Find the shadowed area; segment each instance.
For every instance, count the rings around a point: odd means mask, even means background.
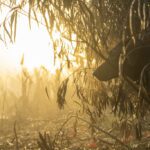
[[[130,40],[126,46],[126,53],[125,60],[123,64],[123,75],[126,76],[130,77],[131,79],[135,81],[139,80],[141,72],[143,68],[146,64],[150,62],[150,46],[149,33],[146,33],[143,38],[138,39],[137,38],[134,46],[133,40]],[[120,43],[111,50],[109,55],[108,59],[95,70],[93,74],[95,77],[101,81],[107,81],[112,79],[116,77],[118,77],[119,71],[119,57],[121,53],[123,45],[121,41]]]

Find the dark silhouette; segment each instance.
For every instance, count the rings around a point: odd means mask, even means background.
[[[126,53],[124,62],[122,65],[122,74],[125,78],[126,76],[130,77],[133,81],[139,81],[141,73],[141,72],[146,64],[150,63],[150,13],[149,8],[146,2],[147,1],[140,1],[141,5],[137,2],[134,6],[132,12],[133,12],[132,17],[132,29],[131,31],[129,27],[130,25],[129,21],[131,20],[129,18],[130,14],[127,19],[125,32],[126,34],[126,39],[124,45],[122,41],[118,44],[110,51],[108,59],[95,70],[93,74],[96,77],[101,81],[107,81],[112,79],[118,77],[119,73],[119,59],[120,55],[122,52],[123,46],[127,47],[126,48]],[[144,17],[144,10],[145,12],[145,31],[142,26],[141,21]],[[143,4],[146,4],[146,9],[143,8]],[[135,44],[132,38],[130,37],[135,37]],[[138,7],[140,6],[140,11]],[[139,18],[139,14],[141,15]]]
[[[135,45],[132,39],[127,42],[126,46],[127,46],[126,50],[126,54],[124,62],[122,66],[123,70],[122,71],[123,76],[127,76],[131,78],[133,81],[137,81],[140,79],[140,75],[143,68],[146,64],[150,63],[150,31],[148,31],[139,37],[139,34],[136,38],[136,42]],[[123,44],[121,42],[111,50],[109,56],[107,60],[94,71],[94,76],[98,78],[101,81],[107,81],[116,77],[118,77],[119,73],[119,57],[122,51]]]

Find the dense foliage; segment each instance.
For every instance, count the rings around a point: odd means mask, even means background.
[[[59,106],[63,107],[67,90],[68,82],[69,80],[74,83],[77,95],[82,100],[81,105],[94,122],[96,117],[101,116],[102,112],[110,106],[113,112],[121,117],[122,127],[126,129],[131,128],[127,124],[131,125],[132,123],[136,123],[137,133],[137,137],[141,137],[140,131],[141,127],[141,119],[149,109],[149,105],[140,97],[130,85],[131,84],[139,88],[132,81],[129,83],[125,81],[119,80],[119,83],[116,81],[105,83],[96,82],[90,74],[90,68],[93,68],[106,59],[110,48],[114,45],[121,39],[132,38],[141,31],[145,29],[148,20],[146,11],[149,10],[149,4],[141,0],[89,0],[28,0],[30,1],[22,0],[18,1],[14,0],[6,1],[0,0],[0,6],[6,6],[10,8],[9,14],[7,16],[1,26],[4,32],[0,34],[1,39],[7,43],[9,38],[9,42],[14,42],[17,35],[16,33],[17,29],[17,22],[18,16],[24,15],[28,16],[30,29],[32,29],[32,21],[34,21],[45,26],[50,38],[53,42],[53,47],[55,51],[55,59],[60,59],[63,63],[65,60],[65,65],[69,68],[74,68],[73,62],[75,61],[79,64],[79,68],[61,84],[57,94]],[[59,31],[61,38],[58,40],[54,40],[53,30]],[[65,45],[65,41],[71,42],[74,51],[67,50],[70,48]],[[69,59],[69,54],[74,55],[74,60]],[[139,27],[137,32],[136,24],[138,24]],[[69,78],[73,77],[72,80]]]

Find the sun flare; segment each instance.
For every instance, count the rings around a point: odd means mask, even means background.
[[[4,68],[12,67],[18,70],[21,66],[20,62],[22,58],[23,55],[24,57],[24,61],[23,65],[30,71],[32,71],[36,68],[41,68],[39,67],[43,66],[47,69],[52,73],[55,73],[55,71],[58,67],[56,63],[54,67],[54,55],[52,43],[46,30],[45,27],[40,26],[39,28],[35,23],[32,23],[32,26],[30,31],[27,21],[28,22],[26,17],[23,17],[20,21],[19,19],[18,26],[16,42],[12,44],[8,44],[7,48],[5,47],[4,49],[6,50],[1,50],[1,56],[3,59],[3,64],[1,65],[8,66]],[[59,34],[54,32],[53,31],[53,35],[57,38],[59,38]]]
[[[52,32],[52,36],[53,40],[50,37],[47,31],[45,26],[41,25],[38,26],[35,21],[32,20],[31,27],[31,29],[29,29],[28,17],[24,16],[22,16],[18,18],[17,27],[16,40],[14,44],[8,43],[7,47],[4,46],[0,51],[0,57],[1,61],[0,66],[2,71],[2,67],[7,73],[9,69],[10,70],[14,71],[12,72],[20,71],[22,66],[22,65],[27,68],[30,72],[33,72],[35,68],[39,68],[42,66],[46,68],[48,70],[53,74],[55,74],[57,69],[59,69],[62,62],[61,63],[59,59],[54,60],[54,52],[53,41],[58,41],[61,39],[61,33],[57,30],[55,26],[54,27]],[[74,55],[73,57],[74,50],[76,46],[76,42],[71,42],[65,39],[64,39],[63,43],[67,46],[66,51],[68,53],[68,57],[70,60],[74,60]],[[57,50],[58,54],[61,49],[61,46],[56,45],[58,46]],[[74,40],[76,39],[76,35],[74,34],[73,33],[72,38]],[[23,63],[21,66],[21,61],[23,57],[24,59]],[[4,16],[8,13],[5,13],[1,16]],[[68,71],[67,69],[66,72]]]

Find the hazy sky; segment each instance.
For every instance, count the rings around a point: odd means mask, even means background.
[[[17,30],[17,34],[16,43],[12,44],[14,45],[8,43],[7,47],[5,47],[1,42],[0,47],[0,70],[6,72],[9,70],[14,70],[14,68],[17,68],[17,71],[20,66],[20,62],[23,54],[24,54],[25,61],[24,59],[24,64],[29,70],[33,70],[33,68],[39,67],[42,65],[46,67],[48,69],[53,71],[54,70],[53,65],[53,61],[54,59],[53,54],[53,50],[52,45],[50,42],[48,33],[46,32],[46,28],[42,26],[42,25],[38,28],[37,24],[33,21],[32,22],[32,28],[31,30],[29,29],[28,18],[24,16],[21,16],[18,20]],[[0,15],[0,23],[4,20],[4,16],[7,14],[8,10],[9,9],[5,9],[5,11],[2,11]]]

